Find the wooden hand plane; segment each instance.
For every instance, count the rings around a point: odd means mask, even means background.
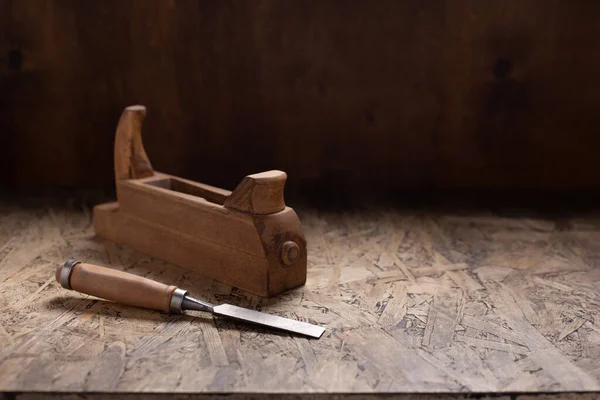
[[[122,114],[117,127],[114,148],[114,156],[117,202],[102,204],[94,208],[94,228],[97,235],[118,243],[129,245],[142,252],[260,296],[268,297],[302,285],[306,282],[307,262],[306,242],[296,212],[285,205],[283,193],[287,176],[284,172],[275,170],[246,176],[233,192],[154,171],[142,143],[141,131],[147,108],[138,105],[127,107]]]

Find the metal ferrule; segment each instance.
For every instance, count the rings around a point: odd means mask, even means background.
[[[80,261],[71,260],[67,260],[69,261],[66,261],[61,270],[59,279],[62,287],[70,290],[72,289],[70,285],[69,280],[72,270],[74,266],[81,263]]]
[[[196,299],[188,295],[185,295],[183,301],[182,306],[184,310],[192,310],[199,311],[214,312],[214,306],[213,304]]]
[[[188,292],[184,290],[177,288],[173,293],[170,304],[170,311],[174,313],[182,313],[183,311],[182,304],[185,297]]]

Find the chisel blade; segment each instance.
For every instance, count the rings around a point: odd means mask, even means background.
[[[325,328],[307,323],[264,313],[228,304],[221,304],[223,305],[214,306],[213,310],[214,314],[238,320],[252,323],[290,332],[296,333],[319,339],[324,332]]]

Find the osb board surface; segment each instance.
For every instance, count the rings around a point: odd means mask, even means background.
[[[23,207],[7,203],[0,210],[0,390],[13,392],[34,391],[80,392],[329,393],[421,393],[598,391],[600,373],[600,259],[598,255],[600,217],[547,219],[511,218],[482,213],[468,214],[374,210],[357,213],[321,213],[311,210],[299,210],[309,246],[309,276],[305,287],[268,300],[249,295],[133,251],[95,238],[91,226],[90,208],[70,206]],[[197,297],[215,302],[228,302],[322,325],[328,329],[320,340],[310,340],[218,319],[197,311],[181,316],[123,306],[64,290],[54,279],[54,268],[68,258],[119,268],[188,289]]]
[[[90,394],[74,394],[22,393],[20,394],[11,394],[11,398],[3,398],[0,393],[0,400],[110,400],[242,400],[277,400],[281,399],[288,400],[463,400],[472,399],[503,400],[585,400],[595,400],[600,398],[597,394],[583,393],[548,393],[532,395],[523,394],[507,395],[481,395],[449,394],[320,394],[230,394],[223,395],[205,394],[103,394],[96,393]]]

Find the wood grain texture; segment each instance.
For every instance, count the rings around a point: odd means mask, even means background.
[[[121,116],[116,128],[114,151],[114,161],[115,181],[118,182],[122,180],[146,178],[153,176],[153,169],[144,148],[142,140],[142,125],[147,111],[145,107],[141,105],[127,106]]]
[[[235,249],[253,256],[264,256],[265,252],[253,224],[252,218],[236,211],[231,211],[222,206],[206,200],[202,195],[197,196],[171,189],[169,184],[167,188],[157,187],[151,184],[152,180],[131,180],[117,183],[119,196],[118,200],[119,210],[148,222],[155,223],[181,233],[204,239],[214,243],[221,243],[227,247]],[[161,181],[166,180],[177,181],[177,178],[170,177],[157,173],[157,178]]]
[[[127,106],[122,114],[117,127],[114,149],[114,165],[116,181],[117,202],[106,203],[94,207],[93,223],[96,234],[115,243],[131,245],[135,249],[222,282],[264,297],[273,296],[305,284],[307,268],[306,244],[296,212],[284,204],[284,188],[287,175],[284,171],[273,170],[246,176],[233,192],[153,171],[142,142],[142,123],[146,113],[144,105]],[[153,306],[157,310],[169,311],[169,306]],[[99,287],[90,292],[82,292],[99,296]],[[89,279],[80,283],[91,289]]]
[[[100,237],[119,244],[127,244],[146,254],[150,254],[163,260],[169,260],[173,263],[189,270],[198,272],[208,278],[217,279],[256,294],[268,297],[269,265],[267,258],[240,251],[232,247],[227,247],[219,243],[173,230],[169,228],[120,211],[117,203],[108,203],[94,207],[94,225],[95,231]]]
[[[128,305],[148,308],[167,312],[171,311],[171,301],[173,294],[177,288],[173,286],[168,286],[162,283],[118,270],[85,263],[78,263],[73,267],[69,277],[69,283],[72,290],[111,301]],[[60,283],[60,271],[63,267],[59,266],[56,271],[56,281]]]
[[[415,187],[568,188],[600,186],[597,128],[600,124],[598,81],[600,58],[599,26],[600,2],[581,0],[536,0],[479,1],[475,0],[394,0],[338,2],[334,0],[284,1],[108,0],[99,2],[68,0],[0,0],[0,164],[0,181],[20,185],[46,184],[112,186],[112,150],[114,127],[124,106],[137,103],[148,105],[146,148],[157,170],[232,189],[248,171],[285,170],[292,178],[287,193],[321,196],[324,191],[340,197],[357,195],[358,188],[369,187],[371,194]]]
[[[361,213],[328,213],[307,209],[299,211],[308,244],[308,279],[305,286],[270,299],[261,298],[159,261],[126,247],[99,240],[92,233],[90,212],[73,201],[61,203],[47,199],[40,208],[21,203],[0,203],[0,391],[116,392],[177,393],[229,394],[245,399],[248,393],[296,396],[309,399],[316,393],[369,395],[397,393],[411,399],[428,399],[426,393],[447,393],[448,398],[462,398],[465,391],[484,394],[523,393],[565,396],[564,392],[587,392],[596,397],[600,387],[600,264],[599,260],[600,218],[597,214],[565,218],[507,217],[491,213],[461,213],[374,209]],[[309,340],[225,320],[198,311],[179,316],[112,303],[62,289],[54,279],[54,267],[70,257],[91,263],[106,265],[189,290],[193,296],[216,303],[226,302],[326,326],[327,330],[321,340]],[[23,394],[24,400],[36,395]]]
[[[285,210],[284,192],[284,188],[287,177],[286,173],[282,171],[273,170],[265,172],[249,175],[244,178],[228,198],[224,202],[224,206],[241,211],[254,214],[270,214]]]
[[[280,171],[270,171],[247,176],[229,197],[222,198],[227,191],[169,176],[158,172],[148,178],[117,181],[118,202],[105,203],[94,207],[93,225],[96,233],[101,237],[119,244],[128,244],[140,251],[258,295],[268,297],[305,284],[307,266],[306,243],[299,220],[294,210],[284,205],[283,190],[286,174]],[[208,198],[200,197],[203,193],[209,193]]]

